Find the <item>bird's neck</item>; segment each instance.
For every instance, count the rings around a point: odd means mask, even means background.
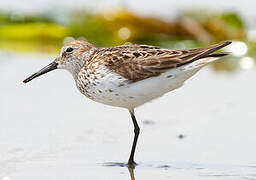
[[[78,76],[78,74],[85,65],[85,63],[89,61],[91,59],[91,55],[92,55],[94,51],[92,50],[87,53],[85,53],[81,56],[79,57],[81,58],[74,61],[70,62],[71,63],[67,70],[71,73],[75,80],[77,80]]]
[[[73,64],[67,68],[69,69],[66,69],[71,73],[75,80],[77,79],[78,74],[82,68],[84,63],[81,61],[76,61],[71,63]]]

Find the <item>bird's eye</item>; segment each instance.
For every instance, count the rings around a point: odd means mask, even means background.
[[[66,49],[66,52],[72,52],[73,50],[74,49],[70,47]]]

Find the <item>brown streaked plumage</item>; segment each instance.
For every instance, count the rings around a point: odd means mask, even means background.
[[[26,83],[39,76],[55,69],[67,69],[73,76],[77,87],[82,94],[91,99],[97,102],[113,106],[122,107],[128,109],[130,113],[134,127],[134,138],[132,147],[128,162],[129,167],[135,167],[134,156],[140,129],[134,114],[134,108],[159,97],[173,90],[181,87],[185,81],[191,77],[203,67],[208,64],[216,60],[220,57],[227,55],[227,53],[216,53],[214,52],[230,44],[232,41],[228,41],[203,48],[184,50],[177,50],[163,49],[158,47],[145,45],[131,45],[133,44],[104,48],[97,48],[91,44],[83,41],[72,41],[63,46],[58,57],[50,64],[38,72],[32,75],[23,81]]]
[[[187,50],[178,50],[162,49],[158,47],[153,46],[141,45],[124,45],[115,47],[105,48],[101,48],[97,49],[90,61],[90,63],[97,62],[101,62],[105,64],[110,70],[120,75],[133,82],[136,82],[150,77],[157,76],[173,68],[178,67],[202,58],[211,57],[219,57],[227,55],[226,53],[212,53],[226,46],[232,42],[227,41],[222,43],[207,47]]]

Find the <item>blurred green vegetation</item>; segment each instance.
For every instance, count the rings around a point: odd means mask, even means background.
[[[113,10],[100,13],[93,13],[89,11],[79,10],[70,11],[65,14],[61,13],[50,14],[46,12],[41,14],[21,14],[6,12],[0,12],[0,49],[29,52],[57,53],[62,45],[63,40],[67,37],[80,38],[84,38],[97,46],[113,46],[123,44],[127,42],[142,44],[150,44],[167,48],[174,48],[178,49],[189,48],[194,48],[229,39],[244,43],[249,50],[242,54],[237,57],[231,56],[224,61],[216,63],[213,67],[217,70],[223,70],[232,71],[237,68],[239,62],[233,59],[238,59],[244,56],[256,57],[256,45],[254,39],[248,39],[248,31],[244,22],[235,12],[226,12],[220,13],[198,10],[182,12],[177,18],[170,20],[164,20],[153,17],[143,17],[126,10],[118,8],[114,8]],[[59,16],[65,17],[65,20],[59,21]]]

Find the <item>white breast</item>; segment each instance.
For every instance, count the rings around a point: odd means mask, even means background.
[[[105,104],[113,106],[128,108],[129,109],[134,108],[154,99],[159,97],[166,93],[178,88],[182,86],[185,80],[186,80],[192,76],[205,65],[217,59],[215,58],[206,58],[194,62],[171,70],[161,74],[161,75],[136,82],[132,82],[119,75],[108,70],[104,65],[100,66],[96,73],[94,75],[90,75],[89,78],[85,78],[89,71],[84,70],[79,73],[77,81],[77,86],[80,91],[88,97],[95,101]]]

